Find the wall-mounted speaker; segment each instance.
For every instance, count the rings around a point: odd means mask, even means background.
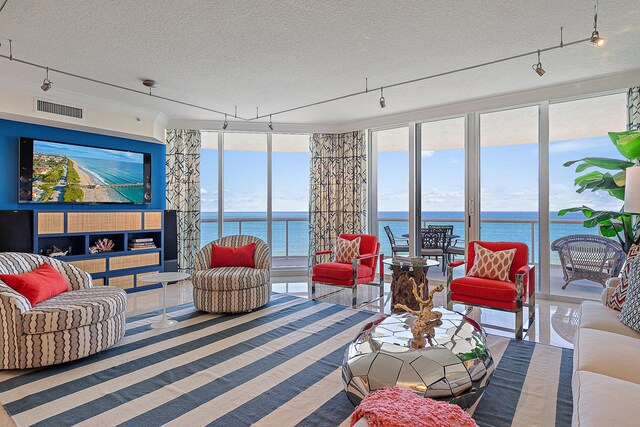
[[[178,263],[177,259],[178,255],[177,232],[177,214],[175,210],[165,210],[164,215],[164,271],[169,272],[174,272],[178,271]]]
[[[20,167],[19,176],[19,191],[18,196],[20,202],[28,202],[32,201],[32,190],[33,168],[33,146],[29,141],[21,138],[19,148],[19,163]]]
[[[151,161],[151,154],[146,153],[144,156],[144,168],[143,172],[144,176],[144,200],[146,203],[150,203],[152,198],[152,194]]]
[[[33,222],[34,214],[32,210],[2,210],[0,213],[0,252],[19,252],[34,253],[33,242]]]

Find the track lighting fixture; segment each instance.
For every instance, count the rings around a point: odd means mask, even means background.
[[[541,61],[541,57],[540,59],[541,53],[539,49],[537,53],[538,55],[538,60],[537,64],[533,64],[532,67],[535,72],[541,77],[545,74],[545,71],[542,66]]]
[[[45,93],[46,92],[52,88],[52,83],[49,79],[48,75],[49,71],[49,69],[47,66],[46,71],[46,77],[43,81],[41,88]]]
[[[599,33],[597,29],[598,4],[598,0],[596,0],[596,3],[594,7],[594,29],[590,38],[590,43],[595,46],[599,47],[603,46],[604,42],[604,38],[600,37]]]
[[[419,83],[447,76],[521,59],[528,56],[538,54],[538,62],[531,67],[540,77],[546,73],[542,66],[540,58],[541,51],[547,52],[589,42],[598,47],[602,47],[605,41],[600,35],[597,28],[598,8],[598,0],[595,0],[594,11],[593,29],[591,37],[566,42],[563,37],[563,27],[560,28],[560,44],[548,46],[538,50],[534,50],[464,66],[406,80],[387,83],[387,88],[392,88]],[[127,92],[145,95],[160,100],[225,116],[222,129],[228,128],[228,117],[231,113],[169,97],[153,93],[152,89],[157,87],[157,82],[151,79],[141,81],[147,90],[137,89],[79,74],[67,70],[52,68],[53,72],[69,77]],[[365,88],[357,91],[284,109],[267,114],[260,115],[258,107],[256,107],[256,117],[239,117],[237,107],[234,108],[233,117],[237,120],[248,121],[261,120],[269,116],[268,128],[273,130],[272,115],[283,114],[327,104],[364,95],[369,92],[368,78],[365,78]],[[12,47],[12,39],[6,39],[10,45],[8,54],[0,53],[0,58],[41,70],[46,68],[47,74],[41,86],[42,91],[49,91],[53,85],[48,76],[49,69],[42,64],[14,57]],[[379,102],[380,108],[386,108],[386,102],[382,86],[380,86],[380,95]],[[7,2],[6,0],[0,0],[0,11]]]

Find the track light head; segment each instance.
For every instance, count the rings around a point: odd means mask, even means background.
[[[45,92],[46,92],[52,88],[52,83],[49,79],[45,79],[44,78],[43,83],[41,86],[41,90]]]
[[[594,6],[594,23],[593,27],[594,29],[590,38],[590,43],[594,46],[599,47],[603,46],[604,42],[604,38],[600,37],[599,33],[597,29],[598,17],[598,0],[596,0],[596,2]]]
[[[537,63],[532,65],[532,69],[541,77],[545,74],[546,71],[543,68],[541,62],[541,57],[540,59],[541,53],[539,49],[538,51],[538,61]]]
[[[47,66],[46,71],[46,76],[41,86],[41,90],[45,92],[46,92],[51,89],[53,84],[52,83],[49,79],[48,74],[49,70]]]
[[[268,125],[269,129],[273,131],[274,129],[272,121],[271,114],[269,115],[270,119]]]
[[[226,130],[229,124],[227,120],[227,114],[225,114],[225,118],[222,128],[224,129],[222,130]]]
[[[381,92],[381,96],[379,100],[379,103],[381,108],[385,108],[386,104],[386,101],[383,95],[383,90],[382,86],[380,90]]]
[[[591,36],[590,41],[591,44],[597,47],[601,47],[603,46],[605,41],[604,38],[600,37],[600,36],[597,30],[594,30]]]

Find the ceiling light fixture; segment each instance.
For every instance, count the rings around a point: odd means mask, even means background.
[[[273,131],[274,129],[271,117],[271,113],[269,116],[269,120],[268,127]]]
[[[42,85],[41,86],[41,90],[45,92],[49,91],[52,87],[52,83],[49,79],[49,69],[47,66],[46,71],[46,77],[43,81]]]
[[[539,49],[537,53],[538,55],[538,60],[537,64],[533,64],[532,67],[535,72],[541,77],[545,74],[545,71],[542,66],[541,61],[541,57],[540,59],[541,53]]]
[[[522,53],[465,66],[411,79],[388,84],[385,88],[398,87],[413,84],[446,76],[512,61],[540,53],[589,42],[601,47],[604,43],[604,39],[599,34],[597,28],[597,20],[598,4],[596,0],[593,32],[591,37],[565,42],[561,31],[560,45],[553,45],[542,49]],[[89,82],[151,97],[176,104],[222,115],[229,114],[223,111],[201,105],[191,103],[176,99],[158,95],[132,88],[59,69],[52,68],[51,71],[66,76]],[[268,116],[283,114],[318,106],[364,95],[371,91],[381,90],[381,109],[386,105],[383,94],[383,87],[368,88],[368,79],[365,79],[365,89],[342,95],[272,112],[261,116],[257,111],[256,117],[244,117],[238,116],[236,107],[234,117],[239,120],[248,121],[259,120]],[[0,54],[0,58],[41,69],[48,69],[44,65],[14,57],[10,38],[9,43],[9,54]],[[0,4],[4,5],[7,1],[0,0]],[[43,84],[43,90],[48,87]]]
[[[224,131],[225,130],[226,130],[229,124],[227,120],[227,115],[225,112],[225,117],[224,122],[222,127]]]
[[[597,29],[598,5],[598,0],[596,0],[596,3],[594,7],[594,29],[590,38],[590,43],[595,46],[599,47],[603,46],[604,42],[604,38],[600,37],[599,33]]]

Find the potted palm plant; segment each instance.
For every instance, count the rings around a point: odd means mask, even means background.
[[[617,133],[612,132],[608,134],[613,144],[624,158],[619,159],[596,157],[590,157],[566,162],[563,166],[568,167],[577,164],[576,173],[584,173],[575,178],[575,184],[578,188],[575,192],[580,193],[587,191],[603,191],[622,202],[624,201],[626,173],[626,168],[640,164],[640,131],[626,131]],[[616,238],[626,253],[632,245],[640,243],[640,224],[637,216],[624,212],[622,207],[620,211],[603,211],[584,206],[560,210],[557,215],[562,216],[570,212],[582,212],[585,217],[584,227],[589,228],[599,227],[602,235],[606,237]],[[594,168],[598,170],[586,171]]]

